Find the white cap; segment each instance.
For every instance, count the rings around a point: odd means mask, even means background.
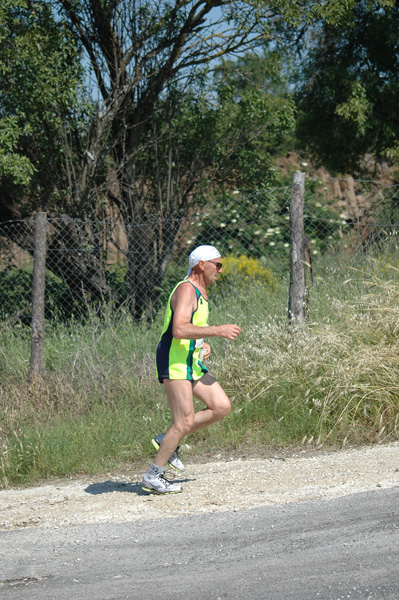
[[[197,265],[201,260],[206,261],[221,257],[221,255],[217,249],[213,246],[209,245],[202,245],[194,249],[189,256],[189,268],[187,273],[186,278],[190,276],[193,267]]]

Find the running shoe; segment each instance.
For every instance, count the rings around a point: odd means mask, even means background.
[[[185,467],[178,455],[180,447],[178,447],[168,460],[168,464],[177,471],[182,472],[185,470]],[[159,449],[164,433],[158,435],[154,438],[151,441],[156,450],[160,450]]]
[[[151,493],[160,494],[180,493],[182,491],[182,487],[180,485],[171,483],[166,477],[164,473],[159,473],[156,475],[149,474],[148,472],[143,476],[143,480],[141,484],[143,490]]]

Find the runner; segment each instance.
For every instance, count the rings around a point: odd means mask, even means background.
[[[179,444],[184,437],[222,419],[230,412],[231,407],[229,399],[220,385],[210,373],[204,363],[212,351],[203,338],[218,337],[234,340],[240,333],[240,327],[234,323],[208,327],[208,300],[206,288],[215,282],[223,267],[221,255],[215,247],[208,245],[203,245],[196,248],[189,256],[189,268],[186,278],[175,286],[169,297],[161,336],[156,355],[157,374],[159,381],[165,385],[168,403],[172,414],[172,424],[166,432],[155,437],[152,442],[158,451],[151,466],[143,478],[142,487],[145,491],[161,494],[181,492],[181,486],[170,482],[163,474],[167,463],[178,471],[184,471],[184,466],[178,456]],[[206,408],[195,413],[194,409],[193,396],[204,402]]]

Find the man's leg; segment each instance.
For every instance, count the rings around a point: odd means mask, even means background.
[[[172,424],[163,437],[160,447],[154,459],[154,464],[161,467],[165,466],[170,457],[179,445],[182,439],[186,436],[224,418],[231,411],[231,405],[228,397],[216,379],[207,372],[202,378],[192,383],[186,380],[164,380],[167,397],[172,416]],[[206,408],[194,414],[193,395],[206,404]]]
[[[192,383],[187,380],[174,380],[164,379],[164,383],[168,402],[172,416],[172,424],[163,437],[160,447],[154,459],[154,464],[163,468],[171,456],[175,451],[182,439],[191,432],[194,422],[193,389]]]
[[[193,426],[190,431],[190,434],[222,419],[229,414],[231,407],[230,401],[223,389],[213,376],[207,373],[193,384],[193,395],[206,404],[206,408],[196,413],[195,412]]]

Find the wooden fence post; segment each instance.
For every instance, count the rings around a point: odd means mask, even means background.
[[[35,243],[34,254],[33,276],[32,287],[32,315],[31,338],[30,377],[32,379],[44,373],[44,310],[46,252],[47,250],[47,212],[39,212],[35,216],[34,245]]]
[[[305,244],[304,225],[304,219],[303,215],[304,209],[305,179],[305,173],[294,173],[292,181],[292,187],[290,209],[290,278],[289,301],[288,314],[291,325],[302,325],[305,318],[305,276],[304,253]]]

